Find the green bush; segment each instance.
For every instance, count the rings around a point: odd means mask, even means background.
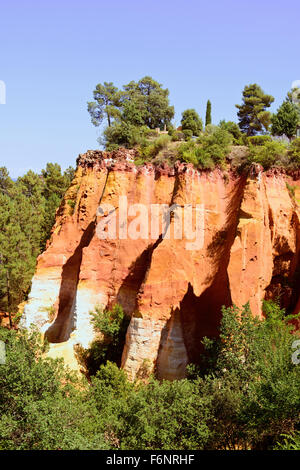
[[[205,133],[199,137],[197,141],[201,146],[206,156],[211,158],[215,164],[224,165],[226,157],[229,153],[231,144],[233,139],[231,134],[227,131],[216,126],[209,125],[206,129]]]
[[[268,169],[273,166],[279,166],[286,165],[286,159],[287,149],[285,145],[279,142],[275,141],[267,141],[263,144],[256,145],[250,144],[249,149],[249,161],[250,163],[254,162],[262,165],[264,169]],[[258,137],[264,137],[263,135]]]
[[[293,166],[299,166],[300,164],[300,138],[297,138],[291,142],[288,152],[289,163]]]
[[[293,327],[289,322],[292,317],[286,317],[284,312],[275,302],[264,302],[263,308],[265,320],[253,316],[248,304],[241,309],[235,307],[223,308],[220,329],[220,337],[216,340],[204,339],[207,356],[204,355],[207,373],[203,372],[199,382],[202,393],[211,397],[211,412],[213,416],[211,431],[213,436],[208,447],[215,449],[266,449],[275,446],[282,433],[291,434],[300,424],[300,367],[291,362],[292,344],[296,337],[292,333]]]
[[[168,134],[171,136],[171,140],[172,142],[176,142],[180,141],[185,140],[185,136],[183,132],[181,131],[174,130],[171,134]]]
[[[219,124],[219,127],[224,130],[230,133],[233,137],[233,143],[236,145],[243,145],[243,143],[244,143],[242,138],[243,134],[240,129],[237,123],[230,121],[221,120]]]
[[[127,148],[132,148],[137,145],[140,145],[146,138],[149,134],[150,130],[147,126],[135,126],[129,123],[122,121],[121,122],[115,121],[111,126],[106,128],[103,134],[104,136],[104,140],[100,139],[99,142],[105,145],[106,150],[110,151],[118,148],[121,146]]]
[[[277,450],[300,450],[300,431],[299,431],[290,435],[284,434],[282,435],[280,440],[275,448]]]
[[[191,163],[195,166],[198,166],[204,169],[212,169],[214,166],[214,162],[210,156],[197,144],[193,141],[190,141],[180,144],[178,151],[178,156],[180,160],[187,163]]]
[[[95,375],[101,364],[104,364],[108,361],[116,362],[119,366],[120,365],[122,353],[125,342],[126,331],[129,323],[129,319],[125,314],[121,306],[116,304],[111,310],[103,309],[100,307],[96,307],[95,312],[90,313],[95,331],[100,334],[100,338],[94,341],[89,349],[78,351],[80,358],[83,362],[87,370],[89,375]]]
[[[86,380],[81,381],[73,374],[64,369],[63,360],[44,358],[45,351],[41,336],[35,331],[30,332],[9,330],[0,327],[0,340],[4,341],[6,346],[6,363],[0,366],[0,450],[44,450],[107,449],[101,421],[95,405],[86,397],[87,385]]]
[[[198,138],[197,141],[189,141],[180,145],[178,149],[178,155],[181,161],[189,162],[204,169],[213,169],[216,164],[223,166],[225,162],[226,157],[230,150],[230,146],[232,142],[232,135],[228,132],[216,126],[208,125],[205,133]]]
[[[202,120],[199,116],[195,109],[188,109],[182,112],[181,127],[183,132],[187,139],[190,137],[195,136],[199,136],[203,128],[203,124]]]
[[[140,146],[140,151],[139,151],[142,161],[149,160],[150,160],[157,156],[160,151],[166,148],[173,138],[165,133],[157,138],[153,141],[144,141]]]
[[[254,136],[248,137],[248,143],[249,143],[256,146],[263,145],[264,145],[269,142],[272,142],[272,138],[268,135],[258,135]]]
[[[182,132],[186,141],[191,140],[191,139],[193,135],[193,134],[192,130],[188,129],[184,129]]]
[[[199,357],[200,367],[189,366],[190,378],[181,380],[159,382],[151,377],[147,380],[140,379],[134,383],[129,382],[125,372],[109,361],[99,366],[90,382],[71,373],[63,367],[63,361],[46,358],[41,336],[37,332],[11,331],[0,327],[0,339],[6,343],[6,364],[0,366],[0,449],[45,449],[58,450],[81,449],[117,449],[122,450],[157,449],[184,450],[207,449],[300,449],[299,435],[300,419],[300,366],[292,363],[292,343],[299,337],[290,322],[291,318],[275,302],[264,302],[264,319],[253,316],[248,305],[241,308],[233,307],[223,308],[219,339],[203,339],[205,354]],[[117,347],[124,317],[121,309],[117,307],[106,313],[100,309],[93,315],[95,328],[103,333]]]

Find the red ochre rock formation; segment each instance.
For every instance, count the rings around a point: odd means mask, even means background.
[[[108,308],[118,302],[131,317],[121,364],[132,380],[146,364],[161,378],[171,379],[185,377],[186,363],[198,361],[203,336],[217,336],[222,305],[243,305],[249,300],[253,314],[261,316],[262,299],[280,297],[282,304],[290,311],[300,311],[299,280],[299,250],[300,244],[299,217],[300,175],[287,175],[280,171],[263,172],[259,165],[254,165],[247,175],[238,175],[231,171],[226,174],[219,169],[211,171],[198,171],[189,164],[176,163],[174,167],[145,164],[138,168],[133,164],[134,151],[122,149],[114,152],[89,151],[78,158],[76,174],[57,213],[56,220],[46,251],[39,257],[30,295],[21,323],[27,328],[32,322],[45,334],[51,344],[50,353],[53,357],[62,355],[72,367],[77,368],[73,348],[77,343],[87,348],[95,336],[89,314],[98,304]],[[187,204],[193,210],[193,228],[196,228],[196,208],[200,209],[199,242],[195,247],[185,232],[180,240],[178,233],[178,215]],[[143,226],[141,238],[126,237],[126,224],[137,223],[137,215],[146,208],[149,216],[148,227]],[[116,216],[117,238],[109,239],[99,236],[99,227]],[[176,205],[168,225],[162,225],[160,214],[155,212],[158,204],[164,204],[166,208]],[[122,205],[126,199],[129,211],[127,219],[120,222]],[[133,204],[141,204],[135,213],[129,208]],[[289,191],[287,183],[295,188],[295,198]],[[97,209],[101,204],[102,212]]]

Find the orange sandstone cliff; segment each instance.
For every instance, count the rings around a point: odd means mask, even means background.
[[[74,354],[74,346],[79,344],[86,349],[93,340],[94,334],[89,312],[97,305],[109,307],[118,302],[131,317],[122,358],[122,366],[133,380],[147,359],[159,378],[184,378],[186,363],[198,361],[202,337],[217,335],[222,305],[243,305],[249,300],[253,314],[261,315],[262,300],[266,298],[280,298],[283,306],[292,312],[300,310],[299,289],[300,282],[299,261],[300,236],[299,221],[300,176],[295,174],[289,176],[278,170],[263,172],[259,165],[253,166],[246,176],[216,169],[212,171],[198,171],[188,164],[177,163],[173,168],[148,164],[138,167],[133,164],[134,151],[121,149],[113,152],[90,151],[78,157],[75,177],[57,213],[56,220],[46,251],[39,257],[31,291],[21,323],[25,328],[33,323],[45,334],[51,344],[49,355],[53,357],[62,356],[71,367],[76,368],[77,364]],[[194,245],[183,229],[178,236],[180,210],[185,207],[200,210],[199,243]],[[121,228],[115,239],[99,235],[99,228],[111,217],[115,217]],[[127,236],[126,230],[132,222],[137,230],[137,214],[146,211],[149,216],[148,223],[141,228],[139,237]],[[160,220],[160,207],[174,207],[169,221]],[[121,206],[126,199],[128,217],[120,225]],[[290,186],[295,187],[295,197],[289,192]],[[197,230],[195,213],[192,226]]]

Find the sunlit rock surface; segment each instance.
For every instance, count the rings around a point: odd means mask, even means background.
[[[56,220],[46,251],[39,257],[30,295],[22,319],[22,325],[28,327],[33,322],[45,335],[51,344],[51,356],[64,356],[71,367],[77,368],[74,350],[76,343],[87,349],[94,337],[89,313],[97,304],[108,308],[118,302],[131,317],[123,353],[122,366],[133,380],[145,365],[151,370],[155,370],[159,378],[184,378],[186,363],[198,361],[203,337],[217,335],[222,305],[244,305],[248,300],[254,315],[262,315],[262,299],[280,298],[283,306],[290,311],[300,311],[299,290],[299,217],[300,175],[286,175],[279,171],[263,172],[259,165],[253,166],[247,175],[220,171],[197,171],[191,165],[178,163],[172,169],[166,165],[157,168],[150,163],[137,168],[133,162],[134,150],[122,150],[112,152],[89,151],[78,158],[75,177],[57,213]],[[137,239],[123,236],[112,239],[99,239],[99,229],[104,217],[115,217],[119,223],[122,200],[126,197],[127,205],[142,204],[149,214],[148,226],[143,228],[142,237]],[[178,216],[187,204],[193,210],[200,209],[199,242],[195,246],[183,231],[183,238],[178,237]],[[152,213],[152,223],[150,217],[153,206],[160,204],[176,207],[168,227],[168,238],[159,214]],[[136,219],[137,213],[130,212],[127,221],[128,226]],[[289,191],[287,184],[295,188],[295,198]],[[109,208],[101,213],[96,209],[100,206]],[[196,216],[192,226],[196,230]]]

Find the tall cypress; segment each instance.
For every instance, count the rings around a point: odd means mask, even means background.
[[[206,109],[205,127],[206,126],[210,124],[211,124],[211,103],[209,99],[207,102]]]

